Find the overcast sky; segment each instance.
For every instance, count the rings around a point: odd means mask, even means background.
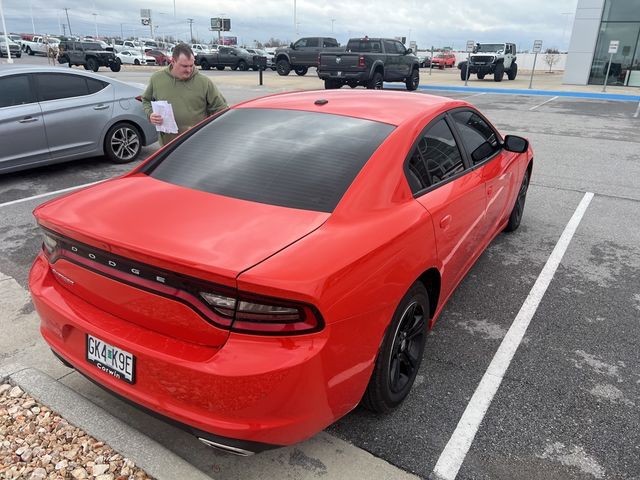
[[[157,27],[155,36],[174,35],[186,40],[189,36],[188,18],[193,18],[193,35],[207,42],[218,35],[208,30],[211,17],[223,16],[231,19],[232,30],[226,34],[238,37],[240,43],[252,45],[255,40],[264,42],[273,37],[290,42],[301,36],[333,36],[343,45],[349,37],[368,35],[393,37],[404,36],[409,41],[416,41],[420,49],[447,46],[464,50],[467,39],[479,42],[515,42],[520,50],[530,48],[535,39],[543,40],[543,48],[555,47],[565,50],[568,45],[578,0],[546,0],[521,2],[512,0],[367,0],[348,0],[331,5],[324,2],[305,0],[296,0],[297,34],[294,22],[294,0],[235,0],[220,2],[218,8],[213,2],[204,0],[175,0],[176,16],[173,0],[159,0],[153,3],[143,0],[2,0],[7,28],[9,32],[33,32],[32,19],[37,33],[63,34],[62,24],[67,22],[64,8],[67,7],[71,29],[74,34],[95,35],[97,22],[98,35],[120,35],[121,28],[125,36],[150,36],[150,29],[140,24],[140,9],[150,9],[153,22]]]

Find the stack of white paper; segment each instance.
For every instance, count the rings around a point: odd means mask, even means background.
[[[163,121],[161,125],[155,125],[157,131],[160,132],[176,134],[178,133],[178,128],[175,119],[172,107],[167,101],[153,101],[151,102],[153,113],[159,114],[163,117]]]

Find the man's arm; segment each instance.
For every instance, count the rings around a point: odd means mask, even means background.
[[[142,95],[142,103],[145,114],[148,119],[153,112],[151,104],[151,101],[154,100],[153,91],[153,85],[151,81],[150,81]]]
[[[206,96],[207,108],[206,107],[207,116],[213,115],[215,113],[224,109],[228,108],[226,100],[212,81],[208,80],[208,84]]]

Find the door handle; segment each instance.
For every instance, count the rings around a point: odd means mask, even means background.
[[[442,229],[446,229],[448,228],[450,224],[452,219],[451,215],[445,215],[440,221],[440,226]]]
[[[37,118],[34,118],[30,116],[27,116],[20,120],[19,119],[19,123],[30,123],[34,122],[38,120]]]
[[[94,110],[104,110],[109,108],[109,105],[108,105],[101,104],[94,107]]]

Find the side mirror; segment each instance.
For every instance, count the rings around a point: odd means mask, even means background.
[[[405,54],[407,54],[408,55],[413,53],[412,49],[410,48],[406,50]]]
[[[295,49],[295,46],[293,42],[291,44],[290,42],[290,47],[291,49]]]
[[[517,153],[525,153],[528,149],[529,143],[525,138],[513,135],[505,135],[503,146],[506,150]]]

